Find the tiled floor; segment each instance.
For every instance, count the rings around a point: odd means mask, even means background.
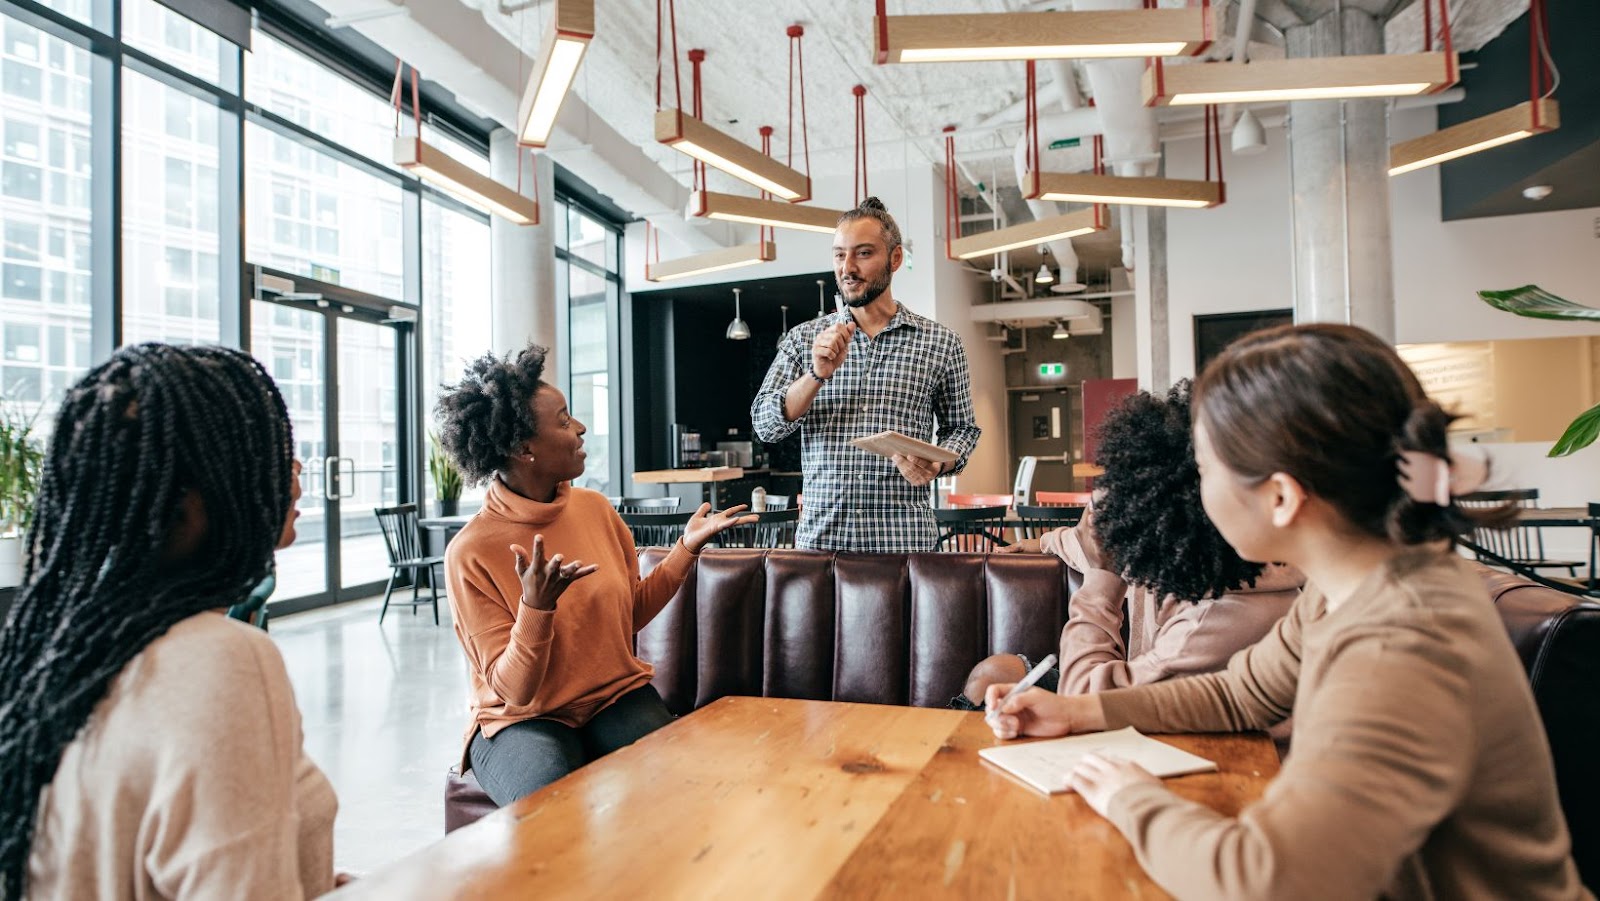
[[[335,833],[336,864],[342,869],[369,872],[443,837],[443,788],[446,769],[458,758],[467,715],[467,678],[463,656],[452,629],[448,607],[441,601],[439,626],[434,625],[429,608],[391,610],[381,628],[378,623],[378,598],[273,619],[269,631],[283,653],[303,717],[306,750],[332,781],[340,801]]]

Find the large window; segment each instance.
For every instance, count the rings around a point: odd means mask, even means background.
[[[402,189],[398,184],[364,172],[296,139],[252,122],[246,126],[246,156],[247,256],[251,261],[393,299],[404,297],[404,250],[402,246]]]
[[[567,201],[557,203],[557,288],[564,286],[568,304],[568,332],[569,364],[568,403],[573,415],[589,428],[584,442],[588,451],[585,472],[577,483],[606,493],[621,483],[620,435],[616,428],[620,403],[611,374],[618,369],[618,303],[620,288],[618,258],[619,230]]]
[[[22,404],[29,414],[38,413],[42,433],[68,384],[90,365],[90,60],[87,52],[14,19],[0,16],[3,33],[0,55],[0,224],[0,396]]]
[[[433,411],[442,385],[454,383],[460,380],[464,364],[492,350],[490,295],[490,229],[487,221],[430,199],[423,204],[422,234],[423,248],[423,297],[425,346],[422,354],[425,383],[423,420],[429,429],[435,429]],[[481,486],[463,491],[463,500],[480,500],[486,488]]]
[[[159,340],[182,344],[216,343],[219,339],[220,286],[219,141],[222,114],[215,106],[132,70],[123,71],[123,306],[124,342]]]

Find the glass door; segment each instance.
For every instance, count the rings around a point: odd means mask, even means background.
[[[251,351],[276,379],[291,417],[296,453],[303,465],[301,512],[296,543],[278,553],[274,607],[300,609],[380,594],[391,571],[375,510],[396,505],[415,496],[408,479],[406,443],[412,430],[406,413],[414,331],[408,318],[390,318],[396,307],[379,298],[368,298],[326,285],[314,292],[300,279],[296,289],[276,294],[257,290],[250,322]]]

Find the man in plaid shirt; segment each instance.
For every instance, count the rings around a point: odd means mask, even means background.
[[[834,274],[848,310],[794,327],[785,337],[751,409],[754,430],[763,441],[776,442],[801,429],[804,502],[796,542],[800,548],[865,552],[932,551],[938,536],[926,488],[936,476],[963,470],[981,432],[975,424],[967,360],[960,340],[950,329],[901,307],[890,291],[892,276],[904,259],[899,227],[877,198],[870,197],[840,217],[833,246]],[[959,456],[954,462],[942,463],[904,455],[885,458],[851,446],[847,441],[890,429],[923,441],[933,438],[937,420],[936,443]]]

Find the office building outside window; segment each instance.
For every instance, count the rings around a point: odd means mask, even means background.
[[[19,405],[25,415],[37,415],[40,435],[46,434],[65,387],[90,365],[90,219],[90,54],[18,20],[0,17],[0,224],[0,396]]]

